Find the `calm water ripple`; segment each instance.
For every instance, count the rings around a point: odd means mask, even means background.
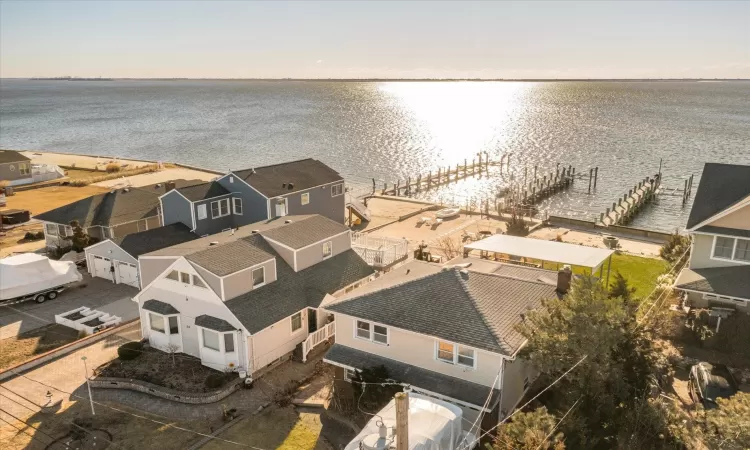
[[[381,184],[469,160],[482,150],[494,157],[513,152],[511,173],[478,180],[467,180],[429,194],[429,198],[458,203],[493,195],[496,188],[523,176],[524,167],[539,166],[540,173],[550,172],[557,163],[575,165],[580,173],[595,165],[601,167],[597,192],[587,195],[585,181],[545,202],[544,208],[558,214],[591,219],[642,178],[657,172],[660,158],[664,159],[665,186],[681,187],[684,178],[694,173],[698,179],[704,161],[750,164],[750,82],[560,82],[538,83],[492,82],[374,82],[144,81],[83,82],[0,80],[0,147],[58,151],[182,162],[221,170],[254,166],[311,156],[330,164],[356,185],[369,186],[372,176]],[[667,197],[638,217],[632,225],[668,231],[684,224],[689,208],[682,208],[678,199]]]

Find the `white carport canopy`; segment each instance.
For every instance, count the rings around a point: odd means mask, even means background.
[[[498,253],[550,262],[591,268],[592,273],[611,257],[614,252],[611,250],[565,243],[504,235],[494,235],[485,239],[465,245],[464,251],[476,250],[485,252]]]

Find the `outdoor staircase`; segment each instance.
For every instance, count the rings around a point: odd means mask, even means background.
[[[344,195],[346,195],[346,207],[362,221],[370,221],[370,212],[368,208],[357,198],[348,192]]]
[[[302,342],[302,363],[306,362],[308,356],[313,349],[320,344],[327,341],[331,337],[335,335],[335,322],[332,322],[309,334],[305,341]]]

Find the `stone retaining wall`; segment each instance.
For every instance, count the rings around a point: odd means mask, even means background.
[[[217,402],[225,398],[242,387],[244,380],[239,378],[233,381],[227,386],[222,389],[216,391],[204,393],[196,393],[180,391],[175,390],[138,380],[120,378],[98,377],[95,379],[90,380],[91,387],[102,389],[124,389],[139,392],[177,402],[189,404],[207,404]]]
[[[666,242],[671,237],[670,233],[667,233],[625,226],[611,225],[607,227],[598,226],[594,222],[583,220],[551,215],[547,220],[551,225],[558,226],[563,226],[574,227],[587,230],[591,230],[606,234],[619,235],[622,237],[629,237],[637,239],[644,239],[660,243]]]

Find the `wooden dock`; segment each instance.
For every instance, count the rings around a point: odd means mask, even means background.
[[[528,171],[526,167],[524,170],[524,179],[522,183],[514,185],[502,192],[498,194],[498,204],[496,208],[499,211],[508,212],[515,211],[523,214],[535,212],[537,204],[557,193],[567,190],[574,183],[576,169],[570,165],[567,167],[561,167],[559,163],[555,170],[540,177],[538,175],[538,166],[534,167],[532,181],[528,182]]]
[[[408,177],[403,183],[399,180],[389,187],[388,183],[385,183],[381,191],[381,195],[404,196],[408,196],[437,187],[457,182],[460,180],[476,176],[489,176],[489,166],[500,166],[501,170],[505,154],[498,164],[491,162],[489,157],[486,152],[484,158],[480,152],[478,160],[475,157],[470,164],[466,158],[463,164],[458,164],[454,167],[439,168],[437,172],[431,171],[425,175],[419,174],[413,177]],[[376,182],[373,178],[373,194],[377,191]]]
[[[596,224],[601,226],[620,225],[624,225],[631,221],[640,211],[643,206],[656,198],[660,191],[661,178],[661,174],[656,174],[653,178],[646,177],[615,202],[613,202],[611,208],[607,208],[605,212],[601,213]]]

